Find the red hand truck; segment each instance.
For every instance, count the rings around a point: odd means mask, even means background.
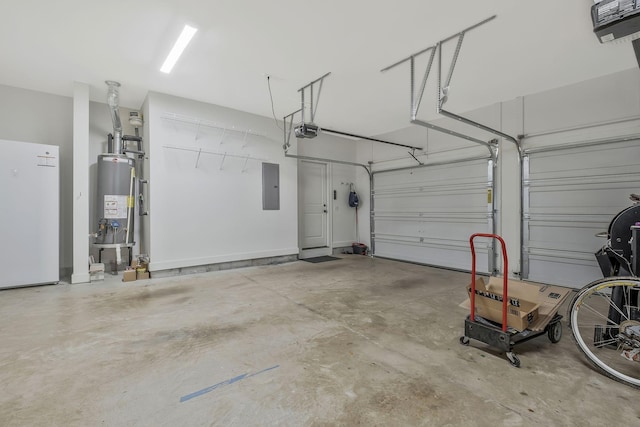
[[[471,282],[470,305],[470,313],[465,320],[465,333],[460,339],[461,344],[468,345],[471,338],[485,343],[504,352],[510,363],[516,367],[520,367],[520,360],[513,350],[514,346],[546,333],[553,344],[560,341],[562,334],[561,320],[563,316],[556,313],[544,330],[535,332],[527,329],[521,332],[509,332],[507,325],[508,291],[508,260],[505,241],[497,234],[475,233],[469,239],[472,257]],[[500,242],[503,259],[502,325],[489,320],[480,318],[475,313],[476,279],[476,256],[474,242],[475,237],[482,237],[495,239]]]

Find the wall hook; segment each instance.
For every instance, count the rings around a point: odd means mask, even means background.
[[[195,167],[196,168],[198,168],[198,165],[200,157],[202,151],[201,147],[198,151]]]
[[[244,133],[242,149],[246,148],[248,145],[247,139],[250,129],[249,131],[245,131]]]
[[[224,138],[227,130],[228,129],[224,128],[220,139],[219,145],[222,145],[224,142]]]
[[[201,120],[198,120],[196,130],[194,141],[196,141],[198,140],[199,132],[201,124]]]
[[[240,172],[243,173],[246,171],[246,166],[249,159],[249,158],[248,154],[245,159],[245,160],[242,171]]]

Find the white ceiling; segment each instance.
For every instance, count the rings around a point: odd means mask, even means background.
[[[406,0],[384,1],[358,0],[172,0],[114,0],[107,2],[80,0],[25,0],[4,2],[0,19],[1,61],[0,84],[71,96],[74,80],[91,84],[91,99],[105,103],[107,78],[121,82],[121,106],[139,109],[148,91],[157,91],[220,105],[271,117],[271,107],[265,74],[270,74],[276,113],[278,119],[300,107],[297,89],[329,71],[333,73],[325,82],[316,118],[318,125],[372,136],[408,126],[409,115],[409,69],[407,64],[384,74],[378,70],[494,14],[498,18],[467,34],[452,82],[448,110],[459,112],[638,66],[630,42],[601,45],[593,33],[590,17],[591,0],[456,0]],[[163,74],[158,70],[185,22],[200,29],[170,75]],[[435,91],[429,86],[420,115],[431,118],[435,109]],[[431,73],[430,82],[435,82],[436,73]]]

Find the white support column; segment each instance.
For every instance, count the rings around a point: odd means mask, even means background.
[[[512,142],[502,139],[500,143],[500,151],[498,183],[499,183],[498,196],[499,227],[498,232],[506,242],[509,262],[509,276],[519,278],[522,271],[521,248],[522,243],[521,236],[521,213],[520,209],[521,181],[517,147]],[[501,131],[513,136],[523,134],[523,97],[501,103],[502,119]]]
[[[89,84],[74,82],[73,111],[73,272],[71,278],[71,283],[86,283],[90,281],[90,277],[88,269],[89,243],[89,115]]]

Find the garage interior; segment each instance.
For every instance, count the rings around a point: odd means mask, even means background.
[[[596,425],[640,423],[634,388],[603,375],[573,338],[578,325],[569,321],[582,287],[608,276],[597,254],[608,241],[615,246],[613,221],[620,212],[640,213],[630,194],[640,192],[640,67],[632,28],[640,19],[640,4],[618,1],[464,2],[460,11],[443,2],[427,1],[375,6],[359,0],[343,4],[279,1],[275,3],[115,1],[103,7],[72,0],[60,5],[22,2],[6,6],[0,33],[6,41],[0,75],[1,220],[0,309],[6,324],[0,331],[0,425]],[[463,346],[469,324],[480,327],[465,308],[473,263],[479,277],[509,278],[512,290],[522,283],[568,291],[542,335],[518,344],[512,353],[474,338]],[[192,38],[169,72],[163,63],[181,32]],[[636,276],[636,252],[611,268],[610,276]],[[635,250],[635,218],[617,242]],[[502,236],[506,251],[494,239],[478,236],[473,256],[469,238],[476,233]],[[637,300],[633,317],[615,333],[640,326]],[[604,15],[615,22],[607,32],[596,21]],[[630,277],[625,284],[637,299],[638,280]],[[640,368],[631,362],[632,377],[640,378]],[[635,348],[631,337],[623,351]]]

